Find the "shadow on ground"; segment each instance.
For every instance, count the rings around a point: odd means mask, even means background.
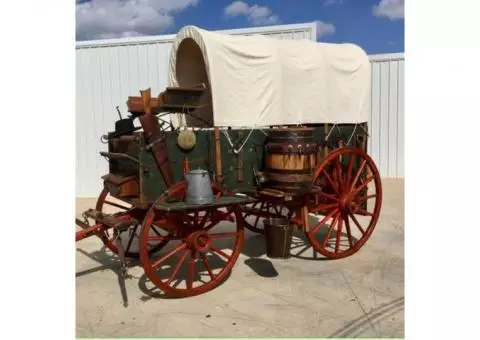
[[[245,231],[245,240],[240,253],[248,258],[243,262],[254,272],[261,277],[271,278],[279,275],[272,262],[263,256],[266,254],[265,236]],[[100,265],[76,273],[76,278],[100,271],[111,270],[116,274],[121,286],[121,264],[118,256],[103,246],[100,250],[88,253],[80,248],[76,250],[86,256]],[[324,260],[327,259],[318,254],[310,245],[303,232],[299,231],[295,231],[291,247],[290,254],[293,258],[297,258],[311,260]],[[138,287],[145,295],[144,299],[147,300],[153,298],[171,298],[161,291],[143,274],[139,277],[127,276],[126,279],[139,279]],[[172,255],[172,258],[166,261],[167,269],[163,266],[157,271],[157,275],[163,280],[168,279],[169,271],[174,265],[179,258]],[[208,261],[212,270],[220,270],[224,263],[217,254],[207,254]],[[186,282],[188,270],[185,262],[177,272],[176,279],[172,287],[177,287],[182,281]],[[157,259],[175,246],[178,242],[173,241],[151,257],[153,261]],[[140,260],[130,257],[127,261],[127,268],[131,268],[137,266],[141,266]],[[227,241],[215,243],[221,249],[231,249],[232,246]],[[197,271],[195,281],[206,283]],[[229,273],[226,277],[219,285],[224,283],[231,273]]]

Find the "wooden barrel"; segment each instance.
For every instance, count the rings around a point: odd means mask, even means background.
[[[265,165],[264,170],[267,181],[264,186],[270,188],[281,190],[289,193],[298,194],[306,193],[311,190],[312,182],[312,174],[313,170],[316,165],[316,156],[318,148],[313,135],[314,128],[279,128],[269,130],[266,148]]]

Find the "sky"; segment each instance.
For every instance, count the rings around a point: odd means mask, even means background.
[[[76,0],[76,41],[138,36],[144,36],[176,33],[184,25],[194,25],[209,30],[228,29],[298,23],[317,22],[317,41],[340,43],[347,42],[357,44],[369,54],[391,53],[404,52],[404,0],[246,0],[242,1],[222,0]]]

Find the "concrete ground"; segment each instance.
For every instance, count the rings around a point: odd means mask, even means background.
[[[287,337],[404,337],[404,182],[399,180],[385,180],[383,184],[384,197],[380,219],[372,236],[359,252],[348,258],[334,261],[322,261],[314,258],[312,247],[287,260],[275,260],[266,258],[263,238],[247,231],[244,248],[229,278],[222,285],[203,295],[182,299],[165,299],[155,292],[140,266],[128,270],[132,277],[125,282],[130,306],[124,308],[118,280],[118,260],[110,252],[104,251],[100,240],[94,237],[77,242],[76,262],[76,331],[78,337],[202,336]],[[77,199],[77,214],[94,207],[95,199]],[[292,249],[292,254],[300,253]]]

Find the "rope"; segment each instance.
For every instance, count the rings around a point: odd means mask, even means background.
[[[332,127],[326,137],[325,136],[325,141],[329,141],[328,140],[330,136],[333,131],[333,130],[337,125],[335,122]]]
[[[243,148],[250,137],[254,130],[253,127],[242,144],[239,149],[235,149],[233,143],[230,138],[230,137],[226,131],[227,130],[222,130],[222,131],[231,147],[234,153],[234,154],[238,154]]]
[[[350,146],[351,141],[356,131],[358,124],[356,123],[353,131],[346,144],[346,146]]]
[[[371,137],[370,136],[367,130],[361,125],[360,126],[360,127],[367,136],[367,137]]]

